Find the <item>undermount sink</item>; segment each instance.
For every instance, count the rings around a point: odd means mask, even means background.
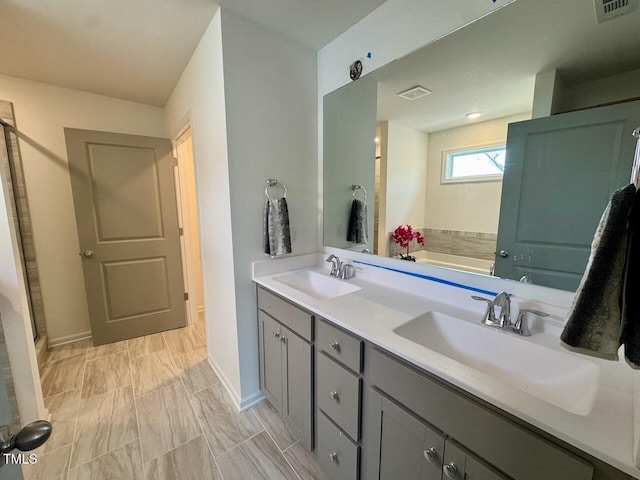
[[[308,295],[321,300],[333,298],[354,292],[360,290],[361,288],[346,281],[334,278],[316,271],[302,270],[283,275],[278,277],[274,277],[275,280]]]
[[[430,311],[395,328],[394,333],[474,369],[485,373],[528,394],[543,400],[573,414],[586,415],[591,411],[596,396],[600,369],[596,364],[568,353],[553,350],[547,347],[541,346],[513,335],[503,333],[482,325],[472,323],[434,311]]]

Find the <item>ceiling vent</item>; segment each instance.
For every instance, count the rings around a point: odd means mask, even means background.
[[[421,86],[416,86],[408,90],[398,93],[397,95],[407,100],[412,101],[430,94],[433,92]]]
[[[596,13],[597,23],[602,23],[616,17],[630,13],[638,9],[638,0],[594,0],[594,5]]]

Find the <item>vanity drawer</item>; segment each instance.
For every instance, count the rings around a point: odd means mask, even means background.
[[[317,370],[318,374],[317,385],[317,399],[318,407],[322,410],[354,440],[359,440],[361,379],[343,367],[336,363],[323,353],[319,353],[317,357],[318,361]]]
[[[328,355],[337,360],[354,371],[360,373],[362,370],[362,354],[363,342],[355,337],[338,328],[331,325],[325,321],[321,320],[317,321],[316,341],[316,345]]]
[[[331,480],[356,480],[358,477],[359,453],[359,447],[355,444],[338,428],[321,412],[319,412],[317,421],[318,429],[318,440],[317,453],[319,463],[324,471]]]
[[[258,287],[257,294],[258,308],[271,316],[308,341],[312,341],[313,318],[312,314],[301,309],[260,287]]]

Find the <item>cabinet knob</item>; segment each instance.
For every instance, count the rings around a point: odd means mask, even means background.
[[[280,339],[280,333],[278,332],[274,332],[276,331],[272,332],[274,338],[278,339],[279,337]]]
[[[337,402],[339,402],[339,395],[337,391],[333,391],[329,393],[330,398]]]
[[[458,469],[458,468],[453,461],[443,467],[443,470],[445,474],[448,478],[453,480],[457,479]]]
[[[438,453],[437,455],[437,450],[433,447],[424,450],[423,454],[427,461],[431,463],[435,463],[437,459]]]
[[[328,456],[331,463],[337,463],[338,461],[338,456],[336,452],[332,452],[334,453],[330,453]]]
[[[504,250],[500,250],[498,254],[499,254],[500,257],[505,258],[509,257],[509,252]]]
[[[280,341],[283,343],[287,342],[286,341],[286,337],[282,336],[280,336]]]
[[[330,345],[331,349],[332,349],[337,352],[341,351],[340,350],[340,346],[338,342],[331,342]]]

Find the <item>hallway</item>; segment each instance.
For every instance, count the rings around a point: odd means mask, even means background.
[[[187,479],[191,480],[278,479],[305,480],[322,478],[315,460],[289,432],[267,403],[263,402],[241,413],[237,412],[227,392],[207,362],[204,323],[202,319],[192,326],[112,344],[95,347],[87,340],[51,349],[41,375],[45,404],[52,415],[53,433],[48,442],[37,451],[38,463],[24,468],[25,479],[30,480]]]

